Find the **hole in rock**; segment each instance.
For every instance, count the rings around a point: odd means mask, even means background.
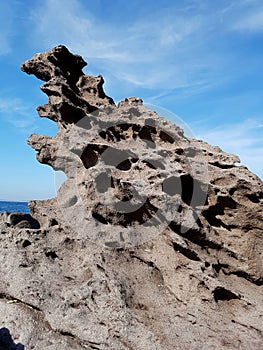
[[[105,216],[96,211],[96,209],[92,211],[92,214],[93,218],[105,225],[109,223],[107,219],[103,217]]]
[[[225,209],[236,209],[238,205],[236,201],[229,196],[217,196],[217,201],[215,205],[209,207],[209,209],[204,210],[202,214],[211,226],[218,227],[222,226],[228,229],[232,227],[231,225],[227,225],[220,219],[215,216],[220,215],[224,215]]]
[[[50,221],[50,226],[54,226],[58,225],[58,221],[56,219],[52,218]]]
[[[105,140],[111,142],[118,142],[122,140],[122,139],[126,139],[126,138],[123,132],[124,130],[122,125],[117,125],[119,126],[114,126],[110,127],[107,129],[100,132],[99,135]],[[124,123],[123,125],[125,125]]]
[[[260,198],[263,198],[262,193],[262,192],[260,193],[256,193],[246,194],[245,197],[247,197],[251,202],[256,203],[260,203]]]
[[[240,299],[240,296],[237,295],[229,290],[228,290],[223,287],[216,287],[214,291],[213,290],[214,299],[217,303],[219,300],[228,301],[234,299]]]
[[[120,170],[127,171],[131,169],[131,161],[128,159],[126,159],[116,166],[116,168]]]
[[[180,245],[175,242],[173,242],[173,247],[175,251],[178,251],[183,255],[189,259],[195,261],[200,261],[200,259],[197,253],[189,248],[185,247],[184,247]]]
[[[157,129],[152,126],[148,125],[143,125],[128,123],[122,123],[124,124],[119,124],[115,126],[110,127],[107,129],[100,132],[99,135],[104,139],[110,142],[118,142],[122,140],[132,139],[131,138],[135,139],[139,138],[144,141],[149,141],[151,142],[147,143],[149,147],[153,147],[154,146],[153,135],[157,134],[156,130]]]
[[[180,179],[181,179],[182,185],[182,199],[186,204],[190,205],[193,194],[194,186],[194,181],[191,175],[187,174],[186,175],[182,175]]]
[[[54,259],[58,258],[58,256],[55,251],[47,251],[49,252],[45,252],[46,257],[48,257],[54,260]]]
[[[175,148],[175,153],[179,155],[180,155],[184,154],[184,150],[181,148],[177,148],[176,150]]]
[[[153,144],[154,142],[152,138],[153,129],[154,130],[156,129],[149,126],[144,126],[140,129],[139,133],[139,137],[143,140],[151,141]]]
[[[25,242],[22,243],[23,248],[25,248],[31,245],[32,243],[28,240],[27,239],[23,241]]]
[[[165,142],[171,143],[171,144],[175,142],[174,138],[170,135],[162,130],[161,130],[159,135],[161,140]]]
[[[92,149],[90,147],[86,147],[81,156],[81,159],[85,168],[87,169],[96,165],[98,161],[98,156],[96,152]]]
[[[219,273],[222,268],[227,268],[230,266],[227,264],[219,263],[219,262],[216,264],[212,264],[213,269],[218,273]]]
[[[94,218],[103,224],[107,224],[118,225],[125,227],[134,226],[142,224],[146,224],[148,220],[150,220],[154,216],[158,209],[152,205],[148,199],[147,199],[145,203],[138,208],[138,206],[130,206],[129,212],[120,212],[113,207],[108,206],[106,207],[100,203],[93,208],[92,215]]]
[[[173,176],[168,178],[163,181],[163,191],[168,194],[172,196],[176,194],[181,195],[183,202],[190,206],[195,207],[199,205],[204,205],[206,202],[206,192],[202,189],[203,184],[198,180],[194,180],[190,174],[186,174],[179,177]]]
[[[58,111],[61,115],[62,119],[67,123],[76,123],[80,121],[80,120],[86,116],[85,112],[81,109],[72,105],[67,104],[69,103],[64,102],[59,106]]]

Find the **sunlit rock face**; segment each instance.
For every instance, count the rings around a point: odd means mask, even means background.
[[[15,342],[19,342],[27,348],[70,349],[263,349],[262,333],[263,301],[262,283],[263,277],[262,240],[263,227],[262,204],[262,181],[243,166],[237,166],[238,158],[202,141],[186,137],[182,129],[146,107],[140,98],[126,98],[117,105],[103,92],[103,78],[84,75],[82,70],[86,63],[80,56],[70,53],[66,47],[58,46],[47,52],[38,54],[22,65],[22,70],[44,81],[41,90],[48,95],[48,103],[37,108],[39,115],[57,122],[58,132],[55,138],[32,134],[27,142],[37,151],[38,162],[52,166],[54,170],[64,172],[66,179],[58,190],[57,197],[46,201],[30,201],[32,218],[26,218],[30,223],[17,222],[4,212],[1,217],[0,315],[6,315],[1,322],[10,332]]]

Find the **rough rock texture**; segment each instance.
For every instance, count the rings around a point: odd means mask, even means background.
[[[40,223],[29,214],[22,213],[18,212],[13,212],[11,213],[6,211],[1,213],[0,214],[0,223],[1,223],[8,227],[21,228],[39,229],[40,227]]]
[[[128,98],[116,105],[102,90],[103,78],[83,75],[82,69],[86,64],[80,56],[73,55],[61,45],[45,53],[38,54],[22,65],[22,70],[45,81],[41,88],[49,97],[48,104],[37,108],[39,115],[54,120],[58,125],[57,137],[31,135],[28,142],[37,152],[37,160],[65,172],[67,179],[60,187],[57,198],[46,201],[34,201],[30,203],[31,214],[41,224],[40,229],[13,227],[1,216],[0,306],[1,324],[10,331],[14,340],[24,345],[26,349],[163,349],[263,349],[263,293],[262,288],[263,274],[262,241],[263,234],[262,197],[263,188],[261,180],[244,167],[235,165],[240,159],[202,141],[186,138],[182,130],[145,107],[140,99]]]

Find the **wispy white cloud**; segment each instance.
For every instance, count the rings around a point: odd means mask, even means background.
[[[128,26],[123,23],[111,23],[102,20],[95,16],[78,0],[65,0],[62,8],[58,1],[50,0],[44,0],[39,7],[36,8],[32,14],[32,18],[35,22],[37,31],[36,37],[41,39],[48,45],[55,45],[62,41],[68,44],[72,49],[76,50],[83,55],[87,55],[91,58],[101,59],[105,59],[116,62],[134,63],[139,62],[147,62],[156,61],[157,58],[164,55],[164,48],[169,49],[180,42],[196,30],[199,24],[198,18],[187,18],[180,15],[176,16],[172,7],[173,17],[169,10],[164,10],[162,14],[158,13],[148,14],[148,16],[141,19],[137,17]]]
[[[46,0],[41,3],[40,7],[36,8],[32,16],[36,26],[35,41],[44,43],[48,48],[61,43],[67,45],[71,50],[88,57],[89,60],[99,62],[100,66],[120,80],[126,81],[136,86],[148,88],[165,88],[169,89],[181,86],[201,85],[203,80],[217,80],[220,76],[218,68],[222,62],[215,53],[209,53],[208,47],[207,24],[214,21],[204,13],[191,13],[192,6],[178,9],[175,4],[168,8],[162,8],[158,13],[149,11],[142,19],[136,15],[129,25],[122,23],[111,23],[97,18],[76,0],[65,0],[63,8],[54,0]]]
[[[263,4],[261,0],[241,0],[237,2],[237,1],[230,2],[229,6],[226,8],[225,15],[227,19],[229,26],[230,30],[238,31],[242,33],[248,33],[263,32]]]
[[[13,20],[13,13],[11,9],[11,5],[6,1],[1,1],[0,4],[0,55],[6,54],[10,52],[11,50],[11,45],[10,43]]]
[[[27,105],[27,103],[22,100],[18,98],[0,98],[0,117],[7,122],[8,122],[21,131],[27,134],[32,133],[36,128],[36,115],[32,111],[32,106]]]
[[[60,43],[67,45],[71,50],[80,54],[92,62],[92,67],[98,63],[104,74],[108,72],[118,80],[129,83],[135,87],[142,87],[152,89],[161,89],[169,91],[173,89],[181,88],[181,94],[187,90],[193,94],[209,86],[220,85],[224,81],[242,73],[242,62],[236,59],[237,53],[233,50],[224,50],[222,44],[229,34],[229,30],[235,30],[243,25],[258,28],[262,25],[263,13],[256,11],[259,0],[224,1],[211,5],[210,1],[189,1],[183,2],[184,6],[171,2],[169,6],[159,7],[158,11],[150,9],[140,17],[140,11],[130,15],[129,24],[122,20],[122,9],[117,9],[120,13],[118,21],[111,21],[96,15],[87,7],[85,1],[77,0],[65,0],[62,7],[58,1],[52,0],[43,0],[34,10],[31,15],[35,27],[34,36],[28,39],[36,43],[41,43],[42,50],[44,45],[47,49]]]
[[[219,145],[224,151],[238,155],[241,159],[241,163],[249,168],[253,172],[262,178],[263,178],[263,170],[262,166],[263,162],[263,125],[261,120],[254,118],[250,118],[234,124],[228,124],[222,125],[210,130],[199,129],[198,137],[213,145]]]
[[[250,16],[243,18],[236,23],[233,29],[244,30],[242,31],[247,30],[259,32],[257,31],[263,31],[263,10],[260,12],[251,14]]]
[[[261,7],[256,7],[247,13],[240,16],[233,25],[232,29],[241,31],[258,32],[262,32],[263,30],[263,7],[261,3]]]

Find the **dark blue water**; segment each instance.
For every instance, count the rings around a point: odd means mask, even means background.
[[[4,201],[0,201],[0,212],[4,211],[13,212],[18,212],[29,213],[28,203],[26,202],[14,202]]]

